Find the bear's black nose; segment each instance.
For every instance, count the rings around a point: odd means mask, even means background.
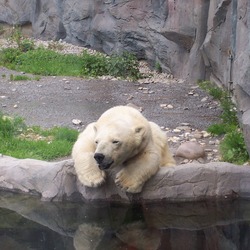
[[[101,164],[103,161],[105,157],[103,154],[99,153],[95,153],[94,156],[94,157],[98,164]]]

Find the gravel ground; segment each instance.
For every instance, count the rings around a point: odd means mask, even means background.
[[[39,125],[45,128],[56,126],[65,126],[75,128],[82,130],[86,124],[96,120],[105,110],[115,105],[125,105],[131,103],[141,108],[144,115],[150,120],[155,122],[168,132],[170,139],[170,143],[174,150],[182,142],[188,140],[196,140],[206,146],[218,144],[215,138],[203,138],[202,132],[211,124],[216,122],[221,111],[217,104],[202,90],[195,84],[172,78],[172,76],[164,74],[160,75],[156,75],[150,80],[142,80],[138,82],[133,82],[117,80],[110,77],[103,77],[103,79],[85,79],[70,77],[42,77],[39,81],[35,80],[21,81],[10,81],[10,74],[19,75],[22,73],[13,71],[0,67],[0,110],[4,113],[11,115],[17,115],[23,117],[28,125]],[[82,125],[77,126],[72,123],[72,119],[78,119],[82,121]],[[211,149],[215,151],[211,159],[216,160],[219,156],[213,156],[217,154],[215,146]],[[189,129],[183,131],[177,127],[188,125]],[[184,136],[186,132],[196,134],[195,136]]]

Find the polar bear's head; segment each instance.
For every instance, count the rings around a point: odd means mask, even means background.
[[[100,169],[102,170],[117,166],[122,164],[133,157],[139,153],[145,148],[149,141],[151,132],[147,125],[143,124],[138,126],[132,126],[124,120],[117,120],[108,123],[102,124],[96,123],[95,128],[96,132],[95,141],[96,149],[94,155],[94,157]]]

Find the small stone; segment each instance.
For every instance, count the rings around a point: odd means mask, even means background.
[[[219,145],[220,143],[221,142],[217,139],[216,141],[215,139],[215,145]]]
[[[215,141],[209,141],[208,144],[211,145],[215,145]]]
[[[163,108],[167,107],[167,104],[160,104],[160,107]]]
[[[173,109],[173,106],[170,104],[166,106],[168,109]]]
[[[197,133],[192,134],[193,137],[197,139],[199,139],[203,138],[203,134],[201,133],[195,132]]]
[[[213,150],[209,148],[205,148],[207,149],[204,149],[206,153],[207,152],[212,152]]]
[[[170,142],[177,142],[181,139],[179,137],[173,136],[174,137],[169,137],[168,140]]]
[[[196,138],[192,138],[191,140],[190,138],[190,142],[196,142],[198,140]]]
[[[64,86],[64,90],[71,90],[71,88],[67,86]]]
[[[17,108],[18,108],[18,105],[16,104],[12,107]]]
[[[128,95],[130,96],[126,99],[128,100],[132,100],[134,97],[132,95]]]
[[[82,121],[78,119],[73,119],[72,122],[74,125],[81,125],[82,123]]]
[[[180,133],[181,131],[182,130],[175,128],[177,129],[173,129],[173,132],[176,133]]]
[[[212,135],[206,131],[202,131],[203,137],[206,138],[210,137]]]
[[[186,164],[190,162],[188,159],[184,159],[180,164]]]
[[[184,122],[179,125],[183,126],[190,126],[190,123],[186,123]]]
[[[201,102],[206,102],[208,99],[208,97],[205,97],[201,99]]]

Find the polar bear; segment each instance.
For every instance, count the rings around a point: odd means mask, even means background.
[[[143,186],[146,181],[158,171],[160,166],[171,166],[175,165],[175,161],[168,147],[166,135],[157,124],[148,121],[139,111],[132,107],[126,106],[116,106],[104,112],[96,122],[89,124],[83,132],[79,136],[73,147],[72,154],[75,168],[79,181],[84,185],[90,187],[97,187],[105,182],[106,173],[108,169],[120,168],[115,177],[115,183],[123,190],[130,193],[137,193],[141,192]]]

